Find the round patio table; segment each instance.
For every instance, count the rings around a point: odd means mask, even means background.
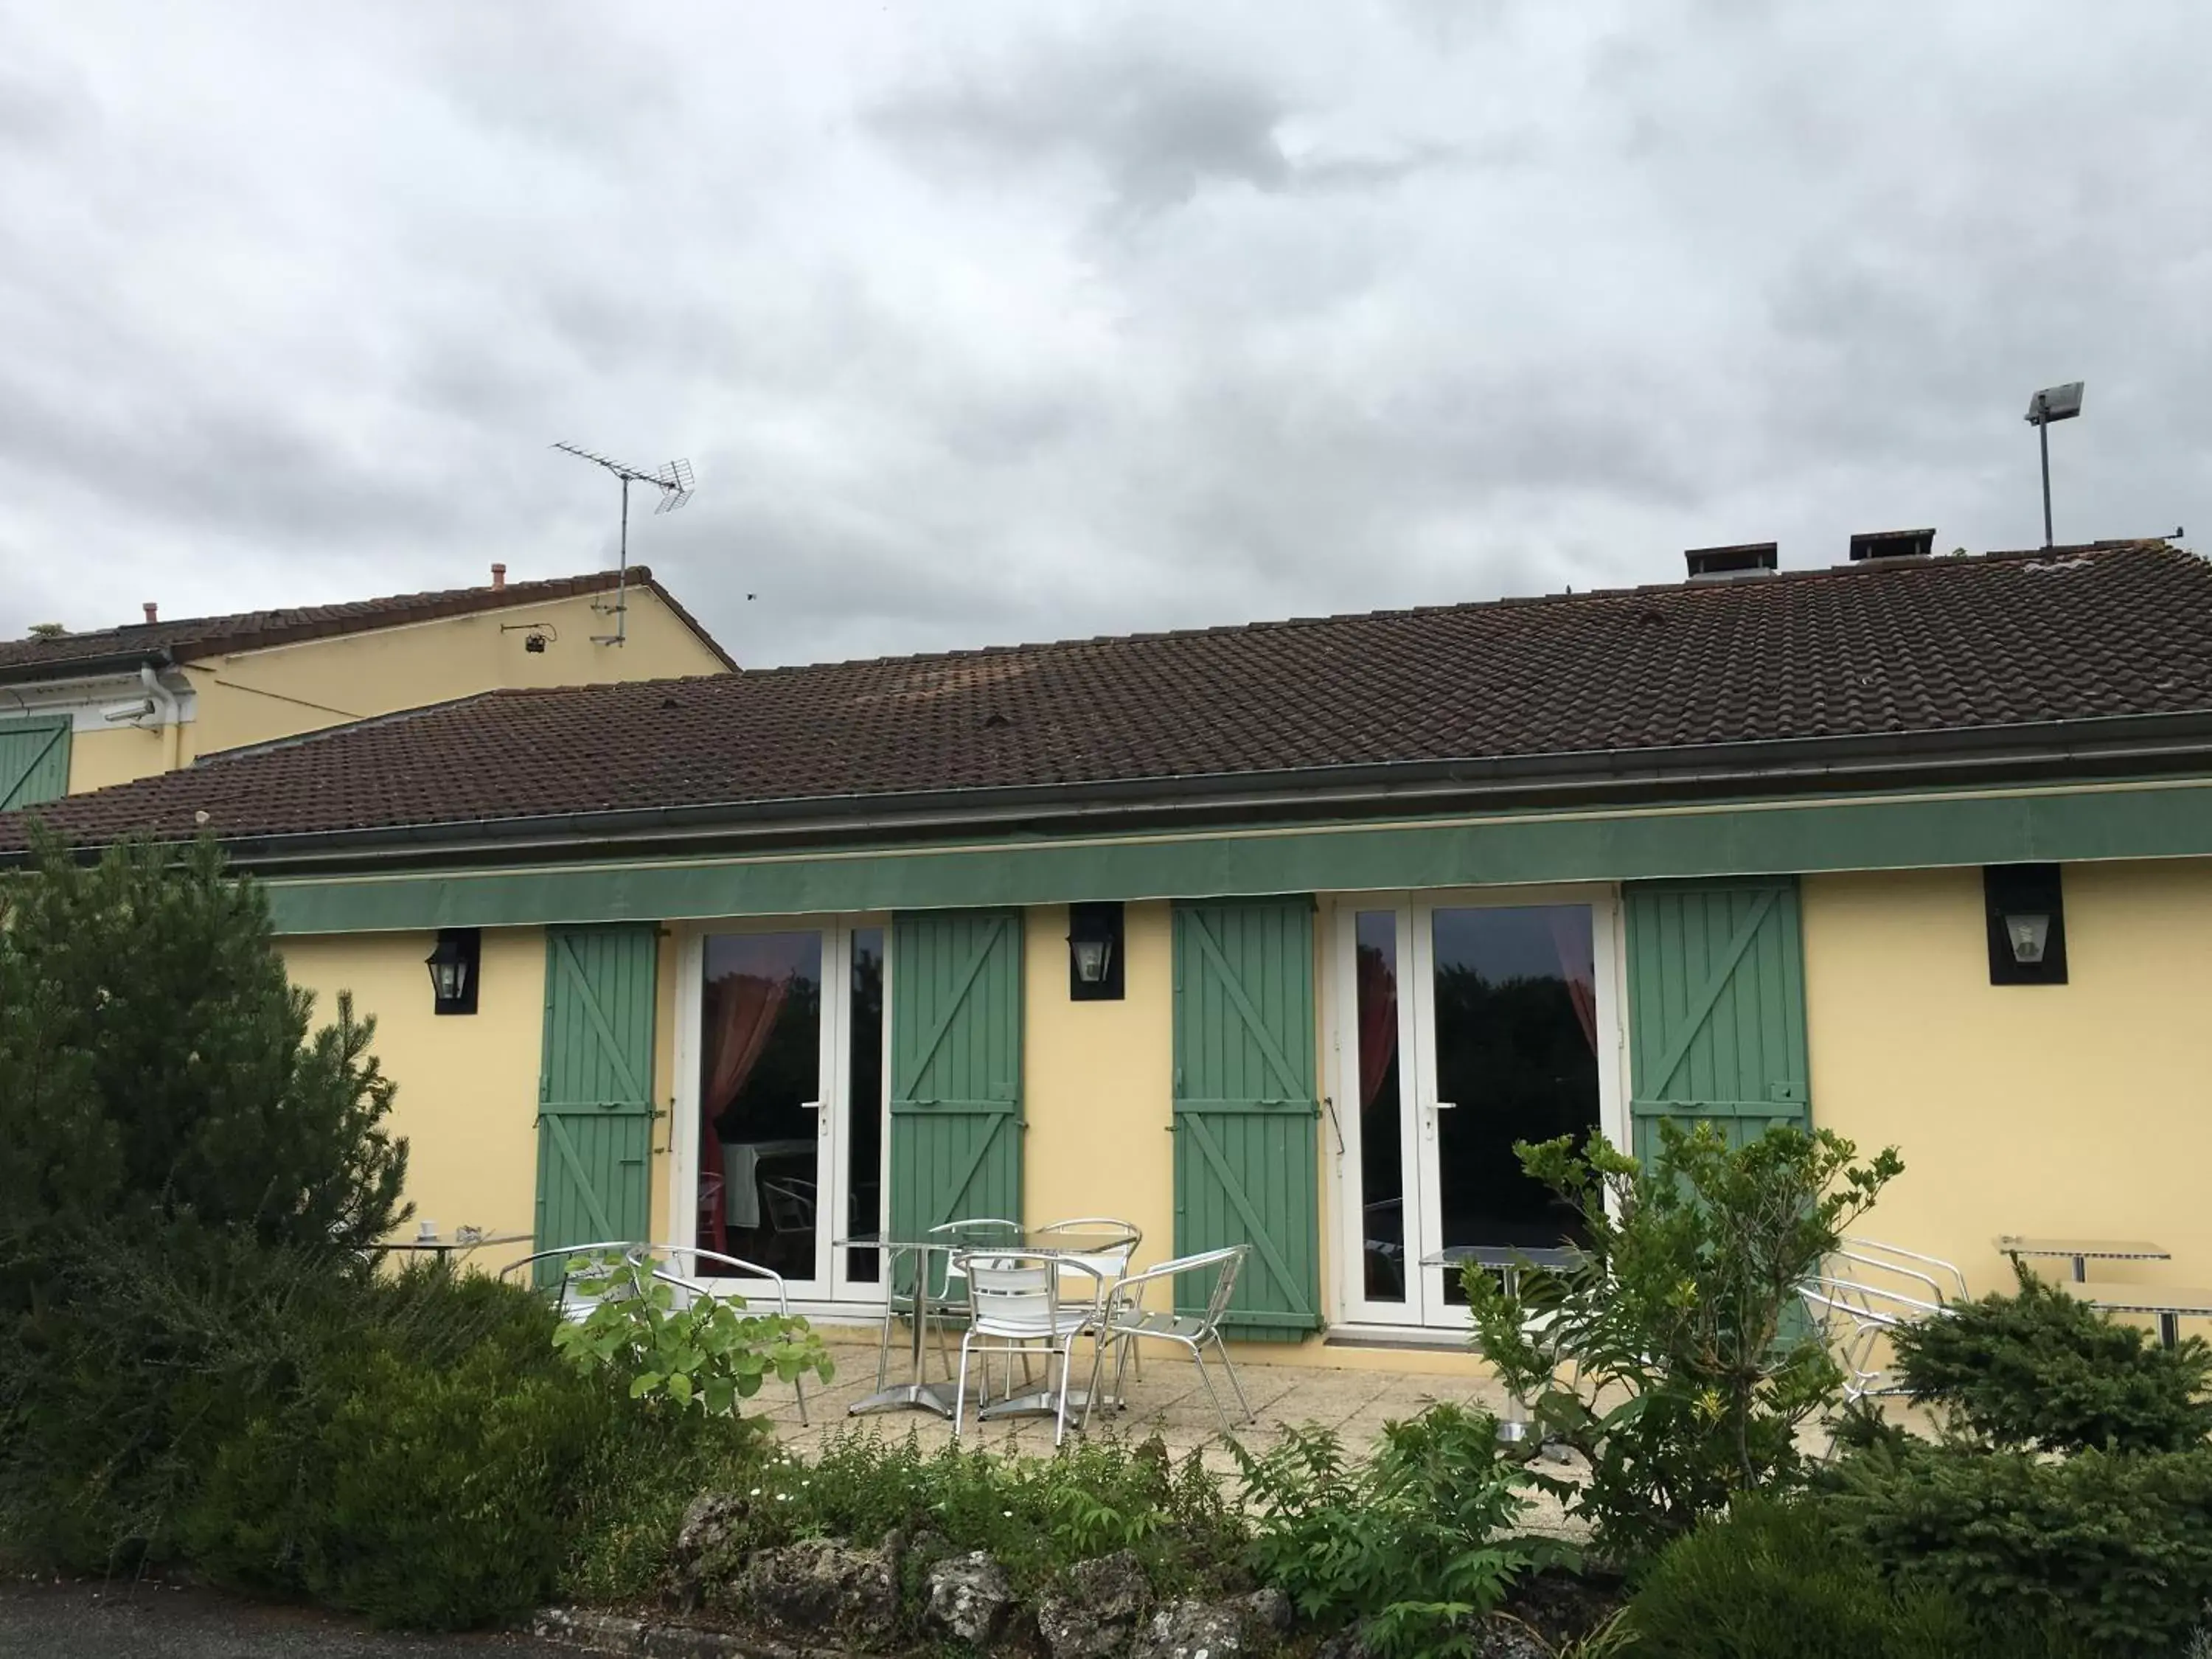
[[[956,1388],[954,1382],[932,1382],[926,1377],[928,1286],[934,1281],[930,1269],[933,1257],[985,1249],[1028,1256],[1081,1258],[1104,1255],[1131,1248],[1137,1242],[1134,1233],[1104,1230],[1082,1234],[990,1224],[967,1237],[956,1231],[907,1235],[866,1231],[834,1240],[834,1248],[873,1249],[884,1253],[890,1287],[884,1318],[888,1323],[905,1314],[911,1322],[910,1375],[855,1401],[848,1410],[854,1415],[897,1409],[927,1409],[948,1419],[955,1413]],[[981,1419],[1056,1411],[1056,1396],[1041,1389],[1000,1401],[979,1411]],[[1072,1413],[1089,1402],[1088,1390],[1070,1389],[1067,1407]],[[902,1259],[913,1263],[905,1295],[900,1294],[897,1264]],[[1106,1407],[1116,1402],[1102,1395],[1097,1403]]]

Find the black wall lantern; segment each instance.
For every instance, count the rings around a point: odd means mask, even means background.
[[[1984,875],[1991,984],[2065,984],[2068,979],[2061,868],[2057,863],[1985,866]]]
[[[440,930],[435,948],[425,960],[434,988],[434,1012],[438,1015],[474,1014],[477,1010],[480,950],[480,933],[475,928],[451,928]]]
[[[1073,903],[1069,908],[1070,1000],[1119,1000],[1124,998],[1123,908],[1120,902]]]

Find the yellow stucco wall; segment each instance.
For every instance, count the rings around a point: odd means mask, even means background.
[[[143,731],[132,726],[119,725],[106,731],[75,731],[71,735],[68,791],[73,795],[129,781],[167,769],[170,763],[170,733],[161,731]]]
[[[2069,982],[2062,988],[1990,985],[1980,873],[1975,869],[1808,877],[1802,887],[1814,1118],[1870,1150],[1894,1143],[1907,1166],[1861,1229],[1869,1235],[1942,1256],[1961,1266],[1976,1293],[2011,1282],[1990,1239],[2005,1232],[2148,1237],[2174,1253],[2171,1264],[2108,1264],[2094,1276],[2198,1285],[2212,1282],[2212,1210],[2203,1192],[2212,1162],[2212,860],[2069,865],[2063,874]]]
[[[185,665],[197,696],[196,717],[182,727],[184,758],[295,734],[350,720],[446,701],[497,687],[538,687],[615,682],[726,672],[718,659],[649,589],[631,589],[628,598],[628,643],[619,647],[592,644],[592,635],[609,632],[611,619],[592,609],[593,595],[312,641]],[[542,654],[526,651],[526,623],[546,623],[556,635]]]
[[[337,993],[350,988],[357,1012],[378,1018],[374,1050],[398,1087],[392,1124],[411,1144],[406,1194],[419,1219],[434,1220],[442,1234],[465,1224],[504,1232],[530,1233],[534,1227],[537,1096],[544,1017],[545,942],[538,928],[487,929],[482,936],[479,1011],[473,1016],[435,1017],[423,960],[434,945],[434,934],[416,933],[286,939],[281,945],[293,981],[316,992],[318,1024],[335,1018]],[[487,1254],[485,1265],[495,1267],[527,1247]]]
[[[1171,1121],[1172,1008],[1170,908],[1166,903],[1129,903],[1124,913],[1124,1000],[1077,1003],[1069,1000],[1066,908],[1038,906],[1025,912],[1025,978],[1024,1219],[1036,1224],[1084,1216],[1109,1216],[1132,1222],[1144,1233],[1135,1265],[1146,1267],[1174,1255]]]

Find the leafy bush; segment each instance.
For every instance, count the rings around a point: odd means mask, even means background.
[[[1739,1498],[1724,1516],[1714,1517],[1658,1555],[1638,1588],[1626,1615],[1634,1654],[1656,1659],[2052,1659],[2081,1650],[2051,1629],[2014,1620],[1978,1619],[1962,1601],[1939,1588],[1889,1585],[1868,1556],[1843,1544],[1816,1507],[1754,1497]]]
[[[1464,1275],[1478,1343],[1509,1387],[1529,1401],[1544,1439],[1571,1447],[1589,1462],[1591,1478],[1573,1499],[1603,1554],[1626,1561],[1654,1551],[1741,1492],[1789,1488],[1802,1476],[1796,1432],[1808,1416],[1838,1400],[1841,1376],[1817,1333],[1791,1328],[1802,1285],[1902,1165],[1893,1149],[1861,1165],[1852,1144],[1825,1130],[1808,1134],[1781,1127],[1735,1148],[1711,1124],[1687,1130],[1665,1119],[1650,1170],[1595,1134],[1579,1156],[1566,1139],[1515,1148],[1527,1170],[1576,1206],[1588,1239],[1581,1265],[1557,1272],[1524,1269],[1513,1295],[1479,1267]]]
[[[758,1431],[750,1424],[629,1398],[610,1378],[562,1362],[553,1348],[554,1315],[531,1293],[478,1276],[453,1277],[432,1266],[378,1277],[348,1254],[270,1250],[235,1238],[162,1261],[88,1255],[64,1273],[69,1300],[33,1322],[36,1341],[0,1353],[0,1516],[14,1546],[34,1559],[88,1572],[112,1571],[137,1558],[186,1562],[210,1583],[327,1601],[389,1623],[453,1626],[519,1612],[564,1582],[641,1595],[664,1565],[684,1505],[703,1484],[758,1463]]]
[[[738,1401],[756,1395],[770,1375],[788,1383],[811,1370],[826,1384],[835,1373],[828,1351],[804,1318],[779,1315],[745,1315],[744,1297],[734,1294],[696,1297],[678,1309],[672,1285],[653,1277],[650,1263],[607,1251],[597,1262],[579,1256],[568,1265],[576,1290],[597,1300],[584,1320],[560,1325],[553,1343],[580,1368],[611,1370],[623,1379],[632,1399],[665,1400],[678,1408],[696,1405],[712,1415],[734,1416]]]
[[[866,1432],[848,1432],[831,1439],[813,1462],[775,1453],[742,1494],[747,1501],[727,1535],[731,1557],[805,1537],[832,1536],[873,1541],[896,1529],[912,1537],[934,1533],[956,1551],[987,1550],[1002,1563],[1017,1590],[1034,1593],[1066,1565],[1125,1548],[1137,1555],[1156,1590],[1169,1593],[1219,1586],[1238,1573],[1244,1535],[1218,1485],[1195,1453],[1177,1467],[1157,1440],[1133,1448],[1109,1439],[1072,1444],[1049,1461],[949,1446],[925,1455],[915,1437],[890,1443]]]
[[[2017,1294],[1954,1304],[1948,1316],[1929,1319],[1898,1334],[1894,1347],[1900,1379],[1916,1402],[1946,1409],[1956,1424],[1998,1447],[2063,1451],[2094,1448],[2125,1451],[2181,1451],[2203,1446],[2212,1431],[2212,1348],[2196,1337],[2167,1352],[2140,1328],[2119,1323],[2022,1270]]]
[[[1847,1460],[1825,1505],[1840,1532],[1904,1580],[1941,1587],[1979,1613],[2027,1613],[2075,1634],[2095,1651],[2134,1655],[2168,1651],[2186,1635],[2212,1595],[2212,1449],[2175,1454],[2127,1455],[2090,1450],[2058,1461],[2022,1453],[1914,1443],[1876,1445]]]
[[[1253,1531],[1249,1557],[1262,1581],[1281,1589],[1306,1617],[1330,1624],[1358,1623],[1364,1645],[1384,1659],[1473,1653],[1480,1633],[1478,1620],[1501,1605],[1516,1578],[1534,1566],[1571,1559],[1571,1551],[1550,1540],[1510,1537],[1540,1478],[1499,1454],[1494,1419],[1443,1403],[1409,1421],[1389,1424],[1371,1460],[1349,1463],[1333,1431],[1290,1431],[1277,1447],[1258,1457],[1237,1448]]]

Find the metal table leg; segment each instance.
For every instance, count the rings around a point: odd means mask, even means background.
[[[926,1320],[928,1249],[920,1248],[911,1252],[915,1258],[911,1299],[912,1335],[910,1352],[911,1376],[908,1382],[893,1383],[851,1404],[848,1414],[858,1415],[896,1409],[927,1409],[949,1419],[954,1413],[955,1396],[950,1385],[930,1383],[926,1379]],[[896,1256],[886,1249],[884,1268],[896,1278]],[[886,1320],[896,1318],[896,1307],[887,1297]]]

